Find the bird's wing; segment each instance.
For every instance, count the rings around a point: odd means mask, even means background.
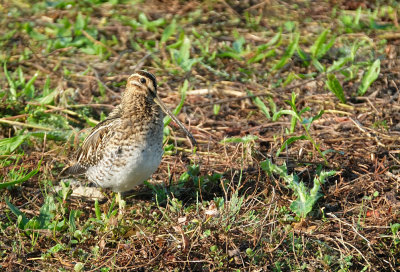
[[[121,111],[121,107],[119,106],[113,110],[105,120],[99,123],[92,129],[90,133],[85,139],[82,145],[78,150],[76,156],[76,163],[62,171],[65,174],[82,174],[86,172],[87,168],[95,164],[102,159],[103,155],[104,147],[105,143],[111,138],[115,131],[111,128],[116,126],[120,121]]]

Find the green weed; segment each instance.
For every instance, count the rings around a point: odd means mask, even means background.
[[[318,119],[323,115],[324,111],[322,110],[316,115],[310,118],[306,118],[302,116],[305,112],[310,111],[310,108],[307,107],[299,111],[296,106],[296,95],[293,91],[291,98],[291,100],[285,101],[291,106],[291,110],[280,110],[274,114],[272,120],[275,121],[281,117],[279,116],[286,115],[292,115],[290,133],[294,132],[297,122],[301,122],[300,123],[304,130],[305,134],[300,136],[295,136],[291,137],[284,142],[282,146],[278,151],[276,155],[277,156],[289,145],[294,142],[298,140],[306,140],[310,141],[319,154],[323,159],[327,166],[328,163],[324,154],[320,149],[318,144],[315,141],[310,134],[310,129],[313,122]]]
[[[346,103],[346,100],[343,89],[340,83],[334,74],[328,74],[326,83],[326,87],[333,93],[334,93],[337,98],[343,103]]]
[[[400,245],[400,231],[399,233],[400,227],[400,223],[393,223],[395,224],[390,224],[390,228],[392,233],[393,238],[393,242],[396,247],[399,243]]]
[[[373,62],[373,63],[368,69],[365,73],[361,81],[361,84],[357,92],[358,95],[364,95],[371,84],[378,78],[380,71],[380,60],[378,59]]]
[[[278,166],[274,164],[269,160],[261,162],[261,168],[265,171],[270,175],[276,174],[285,180],[287,187],[293,190],[293,192],[298,198],[290,204],[290,209],[294,212],[301,218],[305,218],[310,211],[312,210],[314,205],[317,201],[322,195],[320,192],[321,185],[324,184],[327,178],[336,174],[336,171],[329,171],[327,172],[323,171],[319,168],[313,181],[313,186],[310,191],[303,182],[299,180],[299,178],[297,175],[293,174],[288,175],[286,165]]]
[[[27,172],[23,167],[18,170],[12,169],[8,174],[8,179],[13,181],[0,183],[0,189],[4,189],[24,182],[28,180],[32,177],[37,174],[40,169],[41,163],[43,161],[39,161],[37,168],[33,170],[28,173]],[[7,178],[2,179],[7,181]],[[17,160],[16,165],[18,162]]]
[[[38,237],[38,233],[34,230],[49,229],[57,228],[57,226],[61,227],[63,224],[55,224],[57,225],[52,224],[55,216],[56,206],[54,202],[54,198],[50,196],[45,198],[45,202],[41,208],[40,207],[40,212],[39,216],[28,219],[26,215],[22,212],[7,199],[4,200],[11,211],[17,218],[17,224],[19,228],[25,231],[31,238],[32,246],[36,243]],[[62,229],[58,229],[59,232]]]
[[[281,69],[289,60],[293,55],[298,47],[298,45],[300,37],[300,33],[298,32],[297,32],[293,34],[293,35],[291,43],[289,44],[282,57],[272,68],[273,72],[274,71]]]

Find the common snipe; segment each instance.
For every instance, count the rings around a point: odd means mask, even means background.
[[[86,138],[77,153],[75,164],[64,170],[63,174],[85,174],[88,180],[103,188],[108,188],[119,193],[128,191],[141,184],[153,174],[159,166],[163,152],[163,125],[164,111],[185,131],[195,146],[196,142],[190,133],[183,125],[165,106],[157,94],[157,83],[154,75],[145,71],[139,71],[128,78],[125,92],[122,94],[121,103],[109,115],[106,119],[95,126]]]

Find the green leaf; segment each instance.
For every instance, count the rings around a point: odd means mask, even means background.
[[[173,59],[177,65],[179,65],[183,70],[187,72],[191,70],[191,68],[195,63],[199,62],[202,58],[200,58],[190,59],[190,53],[191,43],[190,39],[185,36],[184,35],[179,51],[175,50],[176,49],[171,49],[171,52]]]
[[[48,250],[49,253],[57,253],[61,250],[64,250],[65,246],[61,244],[57,243],[59,244],[57,244],[49,249]]]
[[[296,101],[297,96],[295,92],[292,92],[291,95],[291,100],[287,101],[284,102],[286,102],[290,105],[293,111],[297,112]]]
[[[327,70],[328,74],[330,72],[336,71],[345,65],[347,62],[352,61],[352,57],[351,56],[348,56],[340,58],[339,59],[334,61],[333,63]]]
[[[351,49],[351,53],[350,56],[352,61],[354,61],[354,60],[356,56],[356,54],[359,48],[365,44],[366,42],[367,41],[363,40],[359,42],[355,42],[352,47]]]
[[[17,184],[22,183],[28,180],[38,172],[40,168],[41,162],[40,160],[38,166],[38,167],[30,172],[24,177],[20,179],[14,181],[8,182],[0,183],[0,189],[3,189]]]
[[[17,99],[17,88],[15,83],[12,79],[8,71],[6,64],[6,62],[5,61],[3,65],[4,73],[9,84],[10,97],[12,101]]]
[[[393,235],[394,235],[398,234],[396,233],[399,232],[400,228],[400,223],[393,223],[395,224],[390,224],[390,227]]]
[[[45,96],[51,93],[52,91],[50,89],[50,77],[51,76],[47,75],[45,83],[43,87],[43,92],[41,93]]]
[[[157,28],[165,23],[165,19],[164,18],[160,18],[156,20],[150,22],[144,13],[140,13],[138,18],[140,23],[147,29],[154,32],[158,29]]]
[[[235,52],[240,54],[241,53],[243,52],[243,46],[245,42],[245,41],[244,37],[241,37],[239,38],[233,42],[232,47]]]
[[[304,135],[300,135],[302,136],[295,136],[291,137],[284,142],[279,150],[277,151],[276,156],[277,158],[281,152],[286,149],[286,147],[293,143],[294,142],[300,140],[305,140],[308,138]]]
[[[17,80],[17,82],[18,84],[16,85],[25,85],[25,77],[23,73],[23,71],[21,67],[22,66],[19,66],[16,71],[18,75],[18,79],[20,80]]]
[[[290,206],[290,209],[302,218],[305,218],[307,214],[311,211],[314,203],[313,204],[312,198],[310,198],[307,194],[307,192],[304,183],[300,183],[300,184],[296,186],[292,186],[295,188],[296,193],[298,197],[295,201],[294,200]]]
[[[300,121],[301,121],[300,117],[298,115],[295,111],[291,110],[280,110],[277,112],[275,112],[272,118],[272,121],[276,121],[283,115],[289,115],[293,116],[299,120]]]
[[[303,118],[302,123],[303,125],[307,125],[307,130],[309,130],[311,125],[314,121],[319,119],[320,118],[321,118],[324,113],[324,110],[320,110],[318,114],[310,118]]]
[[[325,55],[333,45],[335,41],[335,38],[333,38],[327,43],[326,44],[327,39],[327,35],[330,31],[327,29],[321,33],[310,49],[310,51],[312,58],[317,59],[319,59]]]
[[[33,84],[36,80],[39,75],[39,74],[37,71],[34,75],[28,82],[25,86],[23,90],[23,92],[28,98],[32,98],[34,95],[34,87],[32,90]]]
[[[354,25],[359,25],[359,23],[362,13],[362,8],[363,7],[359,6],[356,12],[356,15],[353,22]]]
[[[38,217],[39,227],[41,229],[47,229],[55,215],[54,212],[56,210],[56,206],[54,202],[54,198],[52,196],[48,195],[47,194],[45,201],[43,205],[40,209],[40,213]]]
[[[253,57],[248,60],[248,64],[249,64],[253,63],[258,62],[267,58],[275,55],[275,49],[272,49],[264,53],[259,53]]]
[[[6,196],[5,201],[6,203],[9,208],[14,215],[18,218],[20,217],[21,218],[19,221],[18,227],[21,229],[24,229],[26,225],[29,221],[29,220],[24,213],[23,213],[15,206],[11,203],[9,201],[7,197]]]
[[[290,72],[283,83],[282,82],[282,87],[286,87],[289,84],[294,80],[296,79],[300,79],[300,78],[296,73],[292,72]]]
[[[81,29],[82,31],[85,27],[86,23],[84,18],[81,12],[79,12],[76,18],[75,24],[74,26],[75,34],[80,35],[81,33]]]
[[[54,100],[55,96],[56,98],[57,92],[55,91],[52,92],[43,97],[38,98],[37,101],[39,103],[42,105],[47,105],[51,104]],[[102,86],[101,84],[100,86]]]
[[[100,220],[101,220],[101,212],[98,200],[96,197],[95,202],[95,214],[97,219]]]
[[[303,51],[300,47],[296,47],[298,48],[296,49],[297,53],[300,58],[304,63],[305,66],[309,66],[311,58],[307,52]]]
[[[296,26],[296,22],[292,21],[286,21],[285,23],[284,21],[284,26],[286,30],[286,31],[291,32],[293,31]]]
[[[273,114],[275,114],[277,110],[277,106],[274,101],[272,97],[269,97],[267,98],[269,103],[269,107],[271,110]]]
[[[326,28],[318,37],[312,46],[311,45],[310,52],[312,57],[318,59],[318,57],[321,53],[321,49],[322,49],[324,43],[325,43],[327,35],[329,32],[328,28],[327,30]]]
[[[218,54],[217,55],[218,58],[230,58],[238,60],[242,60],[244,58],[239,53],[231,51],[225,51],[223,52],[222,52]]]
[[[325,70],[325,68],[317,59],[313,58],[311,62],[318,71],[318,72],[323,73]]]
[[[83,271],[84,267],[84,264],[81,262],[77,262],[74,267],[74,271],[77,272]]]
[[[138,17],[140,23],[142,23],[144,25],[148,25],[149,23],[149,22],[146,15],[142,12],[141,12]]]
[[[271,118],[270,112],[268,108],[265,104],[261,99],[262,98],[257,97],[253,97],[252,100],[253,102],[260,110],[266,117],[269,121]],[[251,95],[253,94],[251,92],[247,92]]]
[[[311,111],[311,108],[309,107],[304,107],[306,108],[301,109],[299,113],[297,114],[300,116],[304,113],[308,111]]]
[[[9,154],[16,150],[26,139],[29,136],[27,135],[20,135],[16,136],[9,138],[0,139],[0,155]]]
[[[176,29],[176,21],[174,18],[171,23],[165,29],[162,35],[160,42],[163,43],[164,43],[175,33]]]
[[[330,172],[321,171],[320,175],[314,176],[313,187],[309,192],[307,188],[303,182],[297,183],[294,182],[290,184],[295,193],[298,197],[292,204],[290,207],[299,217],[305,218],[312,209],[317,200],[323,195],[319,192],[321,185],[325,183],[325,179],[337,173],[334,171],[328,171]]]
[[[179,59],[178,59],[180,63],[181,63],[185,61],[189,60],[190,56],[190,53],[191,43],[190,39],[185,36],[183,40],[183,42],[180,48],[179,53]]]
[[[282,28],[280,28],[280,31],[273,37],[267,42],[269,43],[263,44],[257,47],[257,51],[256,55],[260,54],[270,47],[271,46],[280,41],[281,39]],[[271,51],[275,51],[273,48],[272,50],[268,50]]]
[[[285,50],[284,54],[278,63],[273,66],[272,70],[277,70],[283,67],[293,55],[298,45],[300,34],[301,33],[297,32],[294,37],[293,41],[289,44],[288,48]]]
[[[328,74],[327,77],[326,86],[342,103],[346,103],[346,100],[343,89],[340,83],[334,74]]]
[[[294,212],[300,217],[305,218],[312,209],[317,200],[322,196],[320,189],[321,185],[325,183],[325,179],[337,173],[334,171],[324,172],[326,171],[317,171],[317,175],[314,177],[313,186],[311,190],[308,189],[303,182],[299,181],[299,177],[293,174],[289,175],[287,173],[287,169],[285,163],[281,166],[277,166],[267,159],[266,161],[261,162],[261,168],[266,171],[268,175],[277,174],[285,180],[287,187],[293,190],[293,194],[297,197],[295,201],[293,201],[289,208]]]
[[[378,58],[369,68],[367,72],[364,75],[362,79],[361,84],[358,90],[357,94],[361,96],[365,94],[367,90],[374,81],[378,78],[380,71],[380,61]]]
[[[336,39],[336,37],[333,37],[327,44],[323,44],[323,45],[318,55],[317,54],[317,58],[319,58],[319,59],[325,55],[335,43]]]
[[[221,105],[219,104],[214,104],[213,107],[213,111],[214,115],[218,115],[219,111],[220,111]]]
[[[269,43],[265,44],[266,48],[267,48],[275,44],[280,41],[282,32],[282,27],[279,27],[279,32],[272,37],[268,42]]]
[[[282,178],[286,181],[285,182],[289,184],[294,181],[294,182],[298,182],[298,176],[291,174],[287,174],[287,168],[285,162],[283,165],[279,166],[274,164],[268,159],[260,163],[261,168],[265,171],[266,171],[268,175],[277,174]]]

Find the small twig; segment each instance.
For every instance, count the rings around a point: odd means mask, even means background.
[[[261,7],[267,4],[269,4],[269,2],[270,1],[266,0],[260,3],[258,3],[250,7],[245,9],[245,11],[247,11]]]
[[[251,95],[245,95],[245,96],[219,100],[208,103],[197,104],[196,107],[202,107],[215,104],[221,104],[233,102],[251,98],[266,96],[270,96],[272,94],[265,92],[261,93],[254,93]],[[327,74],[323,73],[312,79],[308,80],[304,82],[292,85],[282,88],[275,88],[274,90],[278,93],[282,93],[291,89],[297,88],[305,85],[309,83],[317,80],[321,78]],[[193,106],[189,106],[187,107],[191,107]]]
[[[207,152],[197,151],[196,152],[197,154],[211,156],[220,156],[220,154],[216,153]],[[191,149],[183,148],[179,147],[175,147],[176,150],[183,152],[189,153],[193,153],[193,150]]]
[[[381,114],[379,112],[372,103],[368,97],[366,100],[368,103],[373,109],[377,115],[378,116]]]
[[[116,96],[119,97],[121,96],[119,95],[121,94],[117,93],[110,88],[104,83],[102,81],[97,71],[94,67],[90,66],[89,66],[92,70],[94,73],[96,78],[101,85],[111,93]]]
[[[113,69],[114,71],[114,69],[118,62],[120,62],[121,59],[124,54],[129,53],[134,51],[131,49],[127,49],[119,53],[118,57],[117,58],[108,69],[107,72],[107,74],[111,72]]]
[[[346,244],[356,250],[365,261],[371,269],[371,267],[372,267],[368,260],[362,253],[359,249],[350,243],[347,242],[342,239],[344,238],[338,239],[340,238],[336,238],[338,241],[344,245]]]
[[[356,234],[360,236],[361,238],[367,242],[368,247],[372,248],[371,247],[371,245],[369,241],[369,240],[359,233],[355,227],[351,224],[341,220],[335,215],[332,213],[328,213],[326,214],[333,218],[345,225],[350,226]]]
[[[182,141],[186,141],[189,139],[181,137],[169,136],[169,138],[175,141],[179,141],[184,142]],[[201,140],[197,140],[196,139],[197,143],[201,143],[205,144],[209,143],[209,141]]]
[[[272,249],[266,251],[267,253],[271,253],[273,252],[280,247],[283,242],[286,238],[288,234],[287,230],[282,237],[279,243]]]
[[[366,131],[358,121],[357,119],[357,121],[350,117],[349,118],[355,125],[359,130],[365,134],[370,138],[372,138],[376,141],[379,146],[385,147],[385,145],[378,140],[376,136],[372,136],[369,132]]]
[[[33,102],[29,102],[26,104],[37,106],[43,106],[52,109],[44,112],[60,111],[73,116],[79,116],[79,114],[75,112],[71,111],[67,109],[54,106],[50,105],[44,105],[39,103]]]
[[[69,105],[66,107],[71,108],[75,108],[92,107],[104,107],[113,109],[114,107],[113,105],[107,104],[77,104],[75,105]]]
[[[202,107],[217,104],[221,104],[233,102],[242,100],[250,98],[267,96],[271,96],[271,93],[267,92],[262,92],[264,93],[254,93],[251,95],[245,95],[245,96],[219,100],[208,103],[197,104],[196,107]],[[274,89],[276,93],[282,93],[292,89],[298,88],[303,86],[311,82],[317,81],[318,80],[324,77],[329,73],[325,72],[320,74],[314,78],[307,80],[307,81],[292,85],[286,87],[282,87],[276,88]],[[336,72],[340,72],[341,71],[350,68],[346,66],[336,70]],[[190,108],[194,106],[188,106]]]
[[[219,0],[230,10],[239,18],[242,16],[237,12],[224,0]]]
[[[340,114],[349,116],[353,114],[348,112],[338,110],[328,109],[329,110],[324,110],[325,113]]]
[[[139,60],[135,66],[133,66],[133,70],[135,71],[141,69],[141,68],[144,64],[145,60],[153,54],[154,53],[150,53],[146,54],[143,58]]]
[[[54,130],[51,128],[45,127],[37,125],[23,123],[15,121],[6,120],[4,119],[0,119],[0,123],[3,123],[11,125],[26,127],[38,129],[49,131]]]

